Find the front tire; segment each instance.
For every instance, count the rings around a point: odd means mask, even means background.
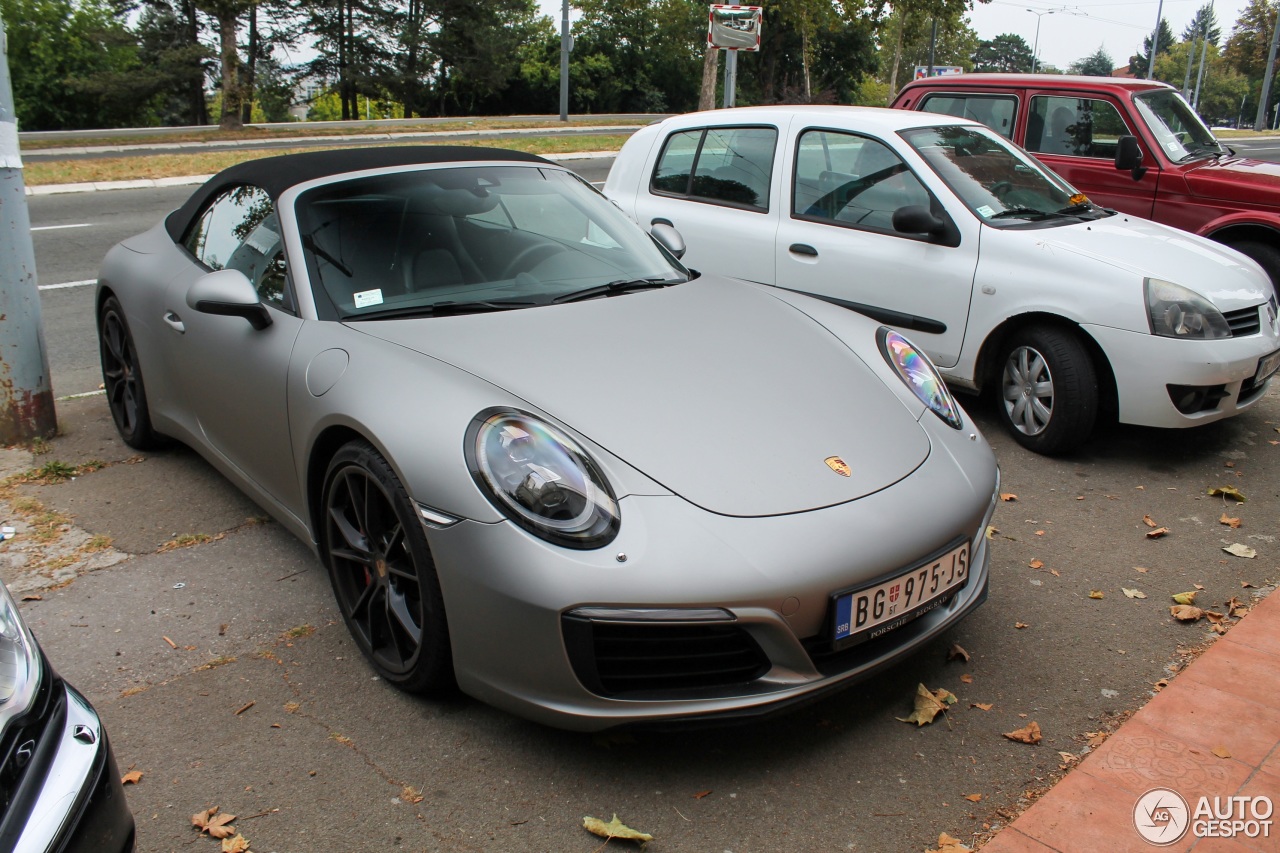
[[[162,438],[152,427],[143,379],[134,343],[121,306],[116,297],[110,296],[103,305],[98,324],[101,362],[105,394],[114,421],[121,438],[128,446],[141,450],[153,449],[162,443]]]
[[[1035,452],[1048,455],[1064,453],[1076,448],[1088,438],[1096,421],[1099,403],[1099,389],[1096,370],[1089,354],[1077,336],[1069,332],[1048,326],[1033,326],[1014,332],[1004,344],[999,362],[1000,415],[1017,442]]]
[[[359,648],[381,677],[411,694],[443,691],[454,684],[451,653],[444,604],[430,549],[414,506],[395,472],[381,455],[366,441],[353,441],[340,449],[328,466],[323,495],[324,514],[319,535],[322,553],[342,616]]]

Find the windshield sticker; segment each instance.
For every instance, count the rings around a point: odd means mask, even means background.
[[[354,299],[355,307],[362,308],[382,304],[384,300],[380,289],[367,290],[369,291],[358,292],[354,294]]]
[[[1174,152],[1178,151],[1181,147],[1180,143],[1176,141],[1169,141],[1165,143],[1167,149]]]
[[[976,211],[981,217],[990,217],[994,214],[994,210],[989,206],[983,205],[975,209]]]

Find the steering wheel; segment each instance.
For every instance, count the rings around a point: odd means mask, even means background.
[[[498,277],[501,279],[512,278],[518,273],[533,268],[538,264],[556,254],[565,251],[565,247],[559,244],[550,242],[541,242],[529,246],[517,252],[507,263]]]
[[[1003,199],[1004,195],[1013,189],[1013,185],[1011,181],[1005,180],[1001,180],[988,187],[988,191],[998,199]]]

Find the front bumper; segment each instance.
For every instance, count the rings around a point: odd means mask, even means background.
[[[1084,330],[1102,347],[1114,374],[1117,388],[1120,423],[1167,428],[1190,427],[1209,423],[1239,414],[1252,406],[1264,395],[1271,380],[1256,385],[1253,381],[1260,359],[1280,348],[1280,338],[1275,323],[1265,318],[1259,333],[1248,336],[1207,341],[1178,340],[1097,325],[1083,325]],[[1170,385],[1213,389],[1212,396],[1223,395],[1202,410],[1184,414],[1175,406],[1168,389]]]
[[[33,719],[24,730],[22,743],[15,743],[13,753],[23,747],[30,757],[24,762],[0,824],[0,849],[31,853],[128,853],[134,849],[134,822],[126,803],[120,776],[102,722],[88,701],[66,683],[55,677],[40,699],[40,719]],[[14,754],[0,757],[14,760]]]
[[[942,633],[986,599],[989,555],[985,530],[995,506],[998,474],[989,446],[971,427],[958,435],[939,422],[926,424],[934,444],[929,457],[912,475],[872,496],[825,509],[763,519],[718,516],[671,496],[632,496],[622,499],[623,524],[617,540],[599,551],[571,551],[550,546],[509,523],[486,524],[466,522],[428,533],[448,613],[458,683],[465,692],[493,705],[557,727],[581,730],[762,714],[816,698],[890,664]],[[623,696],[585,687],[580,658],[566,648],[566,615],[584,608],[697,608],[725,612],[733,631],[764,655],[758,673],[733,683],[650,690]],[[970,581],[942,605],[875,640],[835,653],[826,643],[833,592],[885,580],[954,545],[959,537],[970,541]]]

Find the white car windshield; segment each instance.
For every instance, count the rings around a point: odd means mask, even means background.
[[[687,281],[690,274],[613,205],[578,177],[559,169],[515,166],[477,166],[404,171],[327,184],[301,194],[296,205],[298,226],[317,300],[327,297],[342,319],[454,314],[524,307]]]
[[[1204,156],[1216,156],[1226,152],[1195,112],[1179,93],[1167,90],[1159,90],[1139,94],[1134,97],[1134,103],[1160,146],[1172,161],[1178,162]]]
[[[965,204],[987,224],[1003,227],[1024,225],[1029,222],[1066,222],[1106,215],[1105,211],[1091,204],[1086,197],[1043,168],[1032,158],[984,127],[969,125],[944,125],[900,131],[901,135]]]

